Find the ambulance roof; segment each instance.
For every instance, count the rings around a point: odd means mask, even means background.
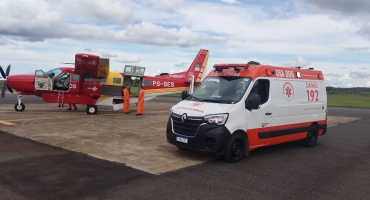
[[[312,68],[307,69],[303,69],[299,67],[288,67],[265,65],[261,65],[257,62],[252,61],[245,64],[228,63],[230,64],[216,64],[212,67],[215,68],[206,76],[231,76],[250,77],[254,79],[258,77],[264,77],[285,78],[295,79],[318,80],[324,80],[323,73],[319,70],[315,70]]]

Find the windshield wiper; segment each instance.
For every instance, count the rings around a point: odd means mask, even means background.
[[[191,97],[201,102],[202,102],[202,100],[192,95]]]
[[[221,103],[221,101],[209,99],[203,99],[204,102],[210,102]]]

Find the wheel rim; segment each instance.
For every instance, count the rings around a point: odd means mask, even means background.
[[[240,141],[235,141],[237,142],[234,142],[232,146],[232,150],[231,152],[233,157],[239,157],[242,151],[242,145]]]
[[[90,113],[94,113],[95,112],[95,108],[94,107],[90,107],[89,110]]]
[[[18,110],[22,109],[22,106],[18,104],[17,108]]]
[[[312,145],[316,140],[315,133],[314,131],[310,131],[309,137],[309,141]]]

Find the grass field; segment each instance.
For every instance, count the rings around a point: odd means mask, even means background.
[[[370,92],[336,92],[330,91],[327,96],[328,106],[335,107],[345,107],[364,108],[370,108]],[[173,94],[167,95],[165,96],[177,98],[181,98],[181,93],[177,94]]]
[[[370,93],[364,92],[360,93],[346,93],[338,93],[336,94],[328,93],[328,106],[343,107],[347,107],[366,108],[370,108]]]
[[[176,93],[178,94],[170,94],[164,96],[168,97],[181,98],[181,93]]]

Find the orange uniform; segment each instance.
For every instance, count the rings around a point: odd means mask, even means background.
[[[137,115],[143,115],[144,109],[143,107],[144,103],[144,92],[142,88],[139,93],[137,105]]]
[[[130,113],[130,96],[128,88],[126,88],[123,90],[124,94],[124,98],[123,96],[124,104],[124,108],[123,112],[126,114]]]

